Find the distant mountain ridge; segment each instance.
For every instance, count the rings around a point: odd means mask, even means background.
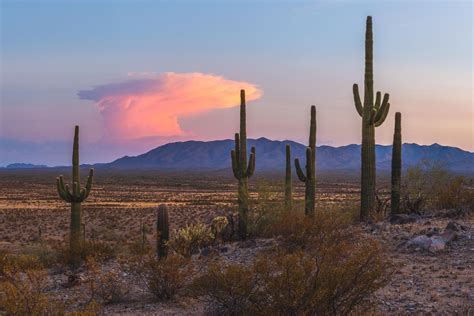
[[[32,169],[43,168],[47,168],[47,166],[45,165],[39,165],[27,163],[14,163],[6,166],[7,169]]]
[[[234,140],[217,140],[215,141],[189,141],[170,143],[160,146],[141,155],[133,157],[125,156],[110,163],[96,165],[100,167],[123,169],[176,169],[217,170],[230,168],[230,152],[234,147]],[[403,144],[402,157],[404,167],[414,165],[425,159],[442,162],[449,170],[464,172],[462,171],[474,172],[474,153],[468,152],[455,147],[443,146],[438,144],[428,145],[408,144]],[[289,143],[292,153],[292,158],[304,158],[306,146],[293,141],[275,141],[264,138],[248,139],[248,147],[255,146],[257,154],[257,169],[267,171],[284,169],[285,163],[285,146]],[[322,170],[360,170],[360,145],[352,144],[340,147],[324,146],[317,147],[317,169]],[[377,167],[382,170],[389,170],[391,166],[391,146],[376,145]]]

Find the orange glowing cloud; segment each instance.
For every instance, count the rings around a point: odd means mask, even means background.
[[[132,79],[124,82],[108,84],[97,86],[90,90],[78,91],[80,99],[95,101],[102,115],[107,135],[112,138],[132,139],[153,136],[175,136],[184,134],[178,122],[178,118],[190,115],[202,113],[214,109],[219,109],[233,107],[239,104],[239,89],[246,89],[246,97],[248,101],[255,100],[261,97],[262,93],[254,84],[229,80],[222,77],[210,74],[194,73],[175,73],[169,72],[143,79]]]

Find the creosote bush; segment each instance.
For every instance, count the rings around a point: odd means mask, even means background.
[[[84,260],[88,258],[92,258],[95,260],[100,262],[112,259],[116,257],[118,253],[117,245],[110,243],[98,241],[90,241],[86,240],[81,242],[78,246],[78,253],[71,254],[70,249],[62,245],[55,247],[58,254],[59,261],[65,264],[71,262],[71,257],[72,255],[76,256],[79,255],[81,260]]]
[[[88,273],[85,282],[88,287],[90,295],[90,302],[96,301],[102,304],[108,304],[117,303],[123,301],[128,292],[127,289],[127,285],[120,278],[118,272],[114,271],[104,271],[102,267],[92,258],[86,258],[86,266]]]
[[[234,265],[224,266],[216,263],[210,266],[208,272],[194,280],[192,288],[195,294],[208,299],[210,312],[225,315],[247,314],[258,315],[309,315],[348,314],[352,312],[362,312],[370,307],[369,299],[374,292],[385,285],[388,279],[390,267],[379,244],[356,228],[352,227],[349,216],[318,211],[313,220],[301,214],[283,213],[272,225],[273,233],[280,238],[280,246],[260,254],[251,266]]]
[[[412,212],[421,212],[436,209],[472,209],[474,205],[474,190],[467,185],[467,181],[464,177],[451,174],[448,171],[441,163],[425,159],[418,164],[408,168],[403,180],[402,193],[402,211],[409,213]]]
[[[134,265],[134,270],[152,295],[158,300],[168,300],[173,298],[179,290],[183,288],[187,276],[191,273],[191,269],[188,264],[189,262],[187,259],[175,254],[169,254],[166,258],[158,259],[152,256],[141,258],[136,261]]]
[[[0,279],[0,313],[4,312],[8,315],[59,315],[63,314],[63,307],[48,294],[46,281],[47,273],[38,260],[31,257],[18,256],[17,258],[10,257],[3,261],[2,270],[2,275]]]

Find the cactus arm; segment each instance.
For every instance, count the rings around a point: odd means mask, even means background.
[[[381,92],[379,91],[377,91],[376,96],[375,105],[374,103],[374,108],[377,110],[379,110],[381,103]]]
[[[68,193],[69,193],[64,187],[64,185],[60,179],[59,176],[57,179],[56,177],[57,190],[59,195],[63,200],[67,202],[71,202],[71,201],[70,197]]]
[[[378,112],[377,111],[375,108],[373,108],[370,114],[369,123],[369,125],[373,125],[375,121],[375,117],[376,117]]]
[[[234,149],[236,154],[237,162],[239,163],[241,158],[240,153],[240,135],[239,133],[235,133],[235,149]]]
[[[295,160],[295,167],[297,174],[298,178],[303,182],[306,182],[307,179],[300,165],[299,159],[297,157]]]
[[[388,104],[389,98],[389,94],[385,93],[384,96],[381,106],[378,108],[377,109],[378,112],[376,117],[375,118],[375,122],[377,122],[379,121],[381,117],[386,116],[388,113],[385,113],[386,110],[388,112],[389,102]]]
[[[85,194],[84,199],[88,197],[92,188],[93,177],[94,173],[94,169],[92,167],[89,172],[89,174],[85,189]]]
[[[88,197],[92,188],[92,181],[93,177],[94,169],[91,168],[89,172],[89,174],[87,182],[85,188],[82,189],[80,195],[80,200],[83,201]]]
[[[232,168],[234,177],[238,180],[240,179],[239,168],[239,166],[235,150],[232,150],[231,152]]]
[[[383,104],[380,110],[382,112],[378,113],[375,119],[374,123],[376,127],[377,127],[383,124],[388,114],[390,106],[390,103],[387,103],[385,107],[386,108],[383,108]]]
[[[241,178],[240,169],[240,138],[239,133],[235,133],[235,149],[231,151],[232,167],[233,173],[235,178],[238,180]]]
[[[60,177],[59,175],[59,185],[61,190],[66,197],[67,198],[66,201],[71,202],[73,199],[72,193],[70,191],[68,185],[64,185],[64,182],[62,174]]]
[[[361,101],[357,84],[354,84],[353,87],[353,93],[355,106],[358,113],[362,118],[363,115],[363,107]]]
[[[248,167],[247,168],[246,175],[247,177],[251,177],[253,175],[255,168],[255,164],[256,152],[255,147],[252,147],[251,149],[251,153],[249,159]]]

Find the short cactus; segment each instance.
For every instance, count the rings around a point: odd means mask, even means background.
[[[169,219],[168,210],[167,206],[162,204],[158,206],[157,213],[157,254],[158,258],[166,258],[168,251],[168,246],[167,244],[169,240]]]
[[[94,170],[90,169],[86,187],[81,189],[80,179],[79,156],[79,126],[75,126],[75,130],[73,147],[72,164],[73,177],[72,180],[72,190],[69,189],[69,186],[64,184],[63,176],[61,174],[57,179],[56,177],[57,189],[59,195],[63,200],[71,204],[70,236],[69,245],[72,264],[76,265],[80,262],[81,236],[81,204],[89,195],[92,188],[92,183]]]
[[[315,208],[315,180],[316,182],[315,173],[316,147],[316,107],[313,105],[311,108],[310,131],[309,136],[309,145],[306,150],[306,176],[301,167],[299,160],[295,158],[295,166],[298,177],[301,181],[305,183],[305,215],[314,216]]]
[[[241,90],[240,95],[241,104],[240,107],[240,133],[235,133],[235,149],[231,151],[232,168],[234,176],[238,181],[238,200],[239,212],[238,235],[241,240],[245,240],[247,237],[248,212],[249,208],[248,202],[249,198],[248,189],[248,179],[253,175],[255,168],[255,162],[256,154],[254,146],[251,148],[251,152],[247,166],[247,147],[246,124],[246,113],[245,90]]]
[[[287,211],[292,209],[292,180],[291,159],[291,150],[290,145],[286,145],[286,162],[285,183],[285,196],[284,194],[285,200],[285,208]]]
[[[375,137],[375,127],[382,125],[386,118],[389,111],[390,105],[388,102],[389,98],[389,94],[385,94],[382,100],[380,91],[376,93],[375,103],[374,100],[373,77],[373,47],[372,24],[372,17],[368,15],[366,23],[365,48],[365,65],[364,94],[364,102],[362,106],[357,83],[353,85],[353,91],[355,106],[358,113],[362,118],[362,134],[361,157],[361,198],[360,219],[366,220],[370,212],[374,211],[375,205],[376,172]]]
[[[392,152],[392,163],[391,186],[391,215],[395,215],[399,213],[400,209],[400,188],[401,182],[402,148],[401,125],[401,113],[397,112],[395,115],[395,123],[393,143]]]

